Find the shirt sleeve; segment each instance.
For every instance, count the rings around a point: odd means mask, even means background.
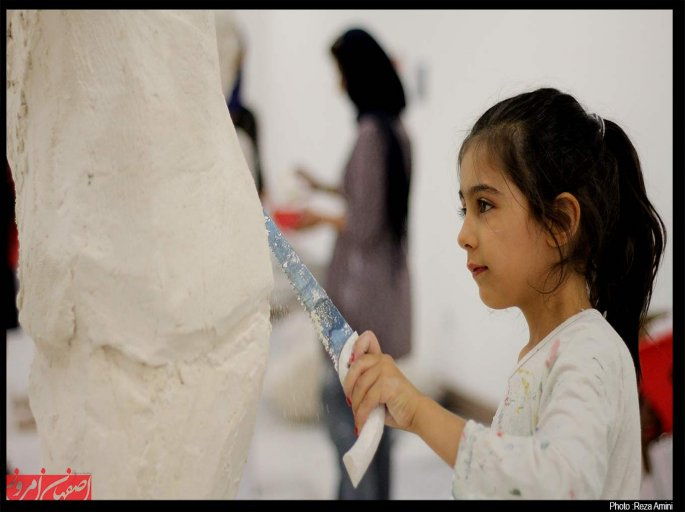
[[[460,499],[600,499],[608,468],[610,430],[616,414],[614,406],[621,390],[608,364],[595,354],[565,357],[562,352],[552,366],[542,398],[539,420],[534,434],[530,436],[517,436],[494,431],[473,421],[468,421],[462,434],[454,470],[453,497]]]
[[[360,123],[358,138],[348,165],[349,179],[347,189],[347,236],[354,241],[356,245],[372,247],[386,228],[386,144],[376,120],[366,119]]]

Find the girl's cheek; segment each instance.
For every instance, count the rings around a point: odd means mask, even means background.
[[[483,213],[480,220],[483,228],[488,231],[495,234],[499,234],[507,230],[507,225],[506,221],[501,214],[490,209],[490,211]],[[508,227],[511,229],[511,226]]]

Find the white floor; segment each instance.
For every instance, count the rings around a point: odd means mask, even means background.
[[[334,451],[321,422],[317,421],[311,400],[315,393],[313,387],[318,372],[315,345],[302,342],[300,352],[291,350],[293,340],[283,339],[283,330],[275,327],[269,363],[252,443],[237,499],[334,499],[338,477]],[[7,463],[10,469],[17,468],[24,473],[37,473],[41,468],[39,442],[35,430],[19,428],[20,422],[31,424],[26,402],[29,369],[34,350],[33,342],[19,330],[7,332]],[[397,431],[393,454],[391,498],[396,499],[451,499],[451,470],[415,436]],[[653,474],[644,478],[641,496],[646,499],[672,499],[672,438],[666,437],[653,446],[651,454],[654,469]],[[285,394],[277,392],[285,379],[292,379],[291,392]],[[284,396],[303,398],[289,402]],[[297,409],[292,404],[309,402]],[[308,369],[303,373],[302,364]]]

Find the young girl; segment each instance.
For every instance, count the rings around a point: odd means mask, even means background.
[[[636,374],[639,375],[638,338],[641,320],[646,312],[665,241],[664,224],[647,198],[637,153],[625,133],[617,124],[585,111],[573,97],[553,89],[542,89],[504,100],[488,110],[477,122],[459,150],[461,212],[465,219],[457,241],[467,253],[467,267],[478,285],[481,299],[491,309],[518,307],[526,318],[530,335],[508,380],[508,387],[489,428],[451,413],[420,392],[402,374],[371,331],[364,332],[355,345],[344,390],[354,412],[356,429],[361,429],[370,412],[380,403],[386,406],[386,424],[418,434],[454,471],[452,492],[455,498],[506,499],[638,499],[641,477],[640,432]]]

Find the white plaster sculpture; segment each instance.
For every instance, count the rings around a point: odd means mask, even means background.
[[[236,494],[253,429],[266,360],[270,330],[268,297],[274,282],[257,191],[241,153],[222,93],[213,13],[200,11],[7,11],[7,107],[8,157],[17,189],[17,218],[20,241],[20,322],[38,346],[30,377],[30,401],[41,440],[43,461],[48,473],[92,472],[93,498],[232,498]]]

